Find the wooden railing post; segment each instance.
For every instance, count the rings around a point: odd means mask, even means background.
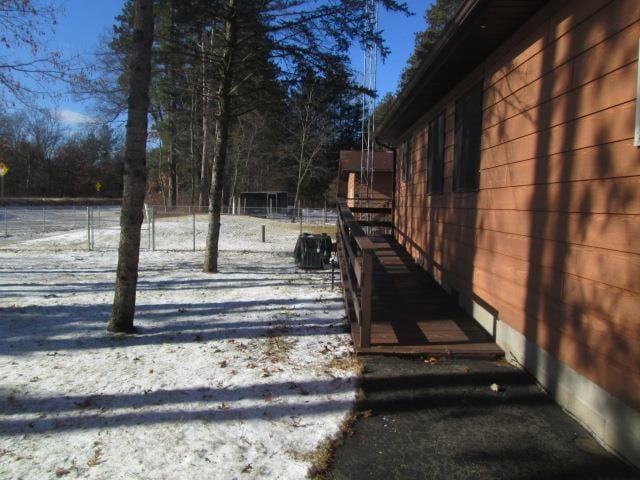
[[[370,347],[371,341],[372,296],[373,272],[373,252],[368,249],[362,249],[362,273],[361,296],[361,314],[360,337],[360,347],[365,348]]]

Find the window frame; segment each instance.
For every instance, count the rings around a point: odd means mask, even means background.
[[[434,195],[444,193],[444,165],[445,153],[446,131],[446,109],[438,114],[429,122],[426,155],[426,188],[427,194]],[[439,177],[434,178],[434,168],[439,166]],[[439,178],[436,186],[433,181]]]
[[[402,173],[401,178],[404,183],[408,182],[410,174],[411,159],[412,141],[411,137],[409,137],[404,140],[403,145],[403,156]]]
[[[484,81],[480,81],[470,88],[455,101],[455,128],[453,179],[453,192],[475,192],[479,190],[481,143],[483,116]]]
[[[640,39],[638,45],[638,59],[636,93],[636,108],[635,119],[634,138],[633,145],[636,147],[640,147]]]

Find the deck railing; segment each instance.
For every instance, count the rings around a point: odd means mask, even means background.
[[[338,215],[337,250],[341,273],[343,289],[348,315],[353,329],[357,329],[356,339],[358,343],[357,347],[370,347],[371,337],[373,274],[375,249],[374,244],[364,229],[385,229],[386,233],[393,228],[391,222],[381,219],[382,216],[391,214],[391,208],[375,207],[357,207],[349,208],[344,200],[338,202]],[[357,220],[353,214],[365,215],[368,220]],[[376,219],[370,219],[373,214]]]

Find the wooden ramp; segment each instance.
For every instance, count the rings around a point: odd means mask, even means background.
[[[390,236],[369,236],[374,248],[372,298],[371,341],[369,347],[360,347],[358,322],[352,322],[352,333],[357,353],[406,354],[417,354],[438,356],[489,357],[501,357],[504,353],[485,330],[462,310],[457,304],[427,273],[417,266],[405,250]]]

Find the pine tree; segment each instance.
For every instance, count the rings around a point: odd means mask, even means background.
[[[425,59],[432,51],[445,28],[457,12],[463,0],[436,0],[431,6],[427,8],[424,15],[427,28],[423,31],[416,33],[415,38],[415,49],[413,53],[409,58],[405,67],[402,72],[398,88],[399,91],[406,86],[411,79],[419,63]]]

